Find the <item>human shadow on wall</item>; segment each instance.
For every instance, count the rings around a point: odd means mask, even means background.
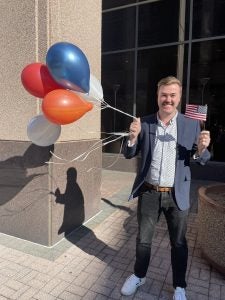
[[[54,194],[56,198],[55,202],[64,205],[64,210],[63,221],[58,231],[58,234],[64,233],[67,235],[76,228],[82,225],[84,221],[85,217],[84,206],[84,199],[82,191],[77,182],[77,173],[76,168],[72,167],[67,170],[67,180],[65,192],[61,193],[59,187],[55,190]]]
[[[100,259],[104,261],[108,253],[115,256],[116,250],[112,248],[102,241],[97,238],[94,232],[83,224],[85,219],[84,198],[82,191],[80,187],[77,182],[77,171],[73,166],[67,170],[67,180],[65,192],[61,193],[60,189],[58,187],[53,194],[56,197],[55,202],[64,205],[64,210],[63,221],[58,231],[58,234],[64,233],[67,240],[74,244],[78,247],[83,251],[91,255],[94,255]],[[103,249],[105,254],[101,254]]]
[[[54,150],[54,145],[45,147],[42,147],[31,144],[27,149],[23,155],[19,156],[14,156],[0,162],[0,206],[2,206],[8,202],[12,199],[28,184],[36,177],[45,175],[45,172],[35,173],[35,170],[31,170],[43,166],[48,161],[49,161],[52,155],[51,152],[55,151]]]

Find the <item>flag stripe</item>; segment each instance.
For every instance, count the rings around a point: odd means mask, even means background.
[[[207,115],[207,105],[203,106],[204,105],[187,104],[186,103],[186,107],[185,116],[189,118],[200,120],[206,121]]]

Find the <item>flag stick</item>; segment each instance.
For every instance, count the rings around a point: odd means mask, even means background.
[[[200,125],[201,131],[204,130],[205,130],[205,121],[201,120],[200,121]]]

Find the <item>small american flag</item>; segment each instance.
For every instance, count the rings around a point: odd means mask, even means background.
[[[207,105],[200,105],[190,104],[186,104],[186,108],[185,115],[186,117],[199,120],[206,121],[207,115],[207,109],[208,109]]]

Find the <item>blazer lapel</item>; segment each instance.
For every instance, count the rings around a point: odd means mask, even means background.
[[[157,117],[156,113],[154,116],[153,114],[153,118],[150,120],[149,129],[150,141],[151,149],[151,153],[153,153],[154,143],[155,143],[156,131]]]
[[[184,118],[182,114],[178,113],[177,120],[177,144],[180,144],[178,145],[183,144],[181,143],[184,138],[184,134],[185,126]]]

